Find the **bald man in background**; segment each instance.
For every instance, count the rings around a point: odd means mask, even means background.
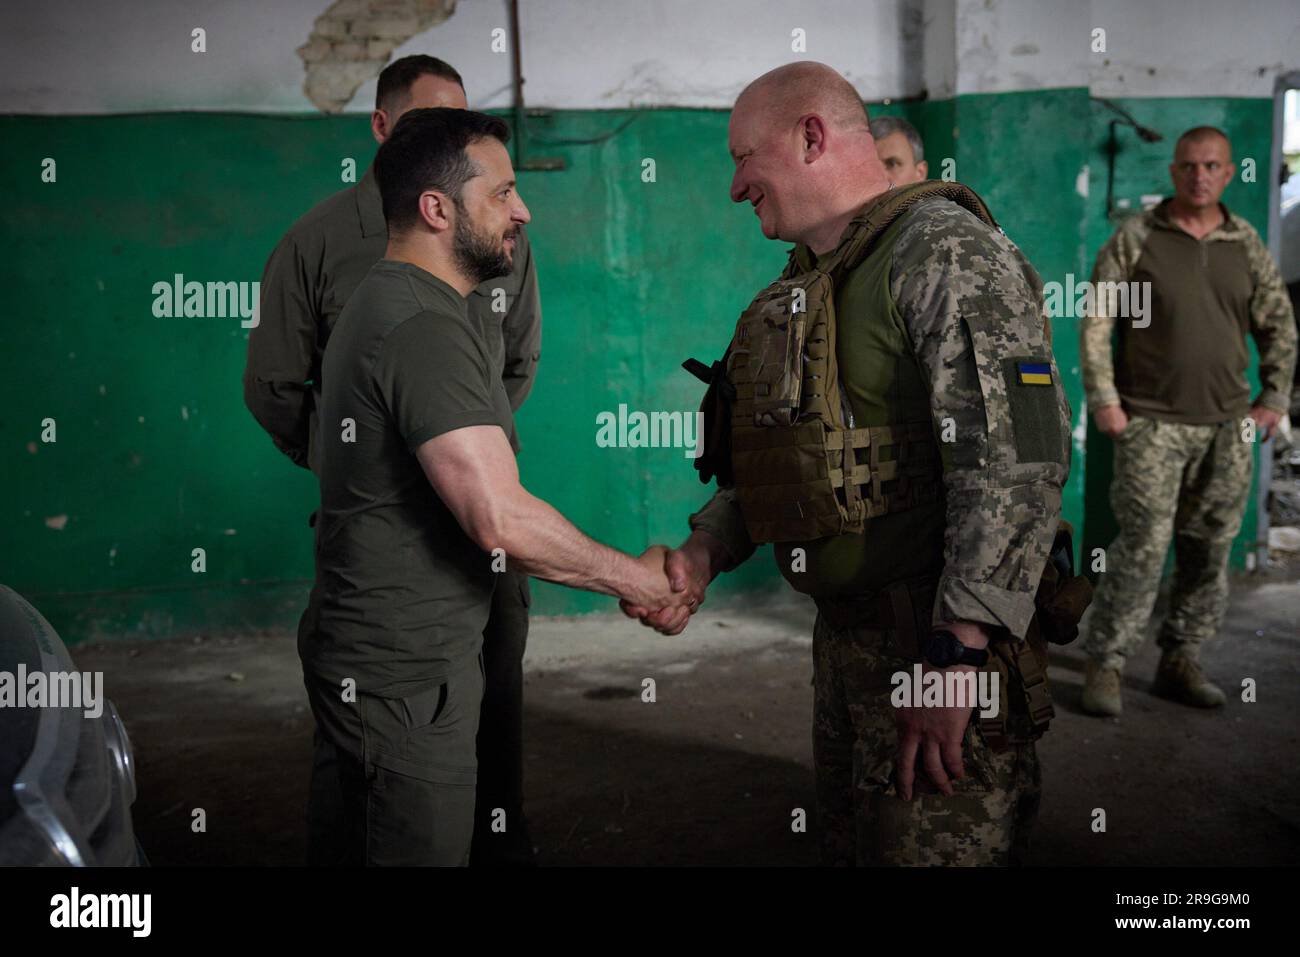
[[[795,63],[762,76],[743,91],[731,115],[732,201],[751,203],[766,238],[796,244],[781,282],[769,286],[743,315],[723,369],[736,396],[729,464],[719,467],[719,492],[690,519],[691,535],[664,559],[671,579],[701,601],[711,579],[750,558],[759,542],[773,542],[780,570],[795,589],[813,596],[819,609],[814,635],[814,756],[824,864],[1015,864],[1023,859],[1039,799],[1038,716],[1007,708],[996,740],[968,706],[896,707],[890,702],[894,676],[923,661],[925,671],[960,677],[997,662],[1023,662],[1034,597],[1056,531],[1069,460],[1070,414],[1041,320],[1041,281],[1019,250],[996,228],[979,198],[958,184],[932,182],[893,188],[876,150],[863,104],[851,84],[823,63]],[[793,297],[813,282],[813,265],[829,271],[833,282],[833,337],[813,333],[824,311],[807,291],[808,342],[835,341],[839,379],[802,370],[792,379],[829,385],[803,390],[794,424],[784,426],[748,415],[783,382],[760,388],[753,377],[784,364],[783,340]],[[836,528],[836,501],[846,483],[868,508],[860,531],[816,533],[821,514]],[[624,605],[625,612],[668,634],[680,630],[697,604],[661,611]],[[1007,700],[1017,703],[1045,690],[1023,679],[1018,664],[1009,670]],[[818,484],[808,461],[832,463],[840,478]],[[853,446],[857,464],[838,461]],[[822,435],[814,425],[840,419]]]
[[[324,200],[292,225],[269,258],[263,275],[260,321],[250,332],[244,387],[246,405],[274,442],[294,463],[320,474],[316,438],[323,352],[342,309],[372,266],[382,258],[389,239],[379,189],[369,168],[357,184]],[[483,637],[484,690],[479,729],[478,797],[471,865],[532,865],[534,854],[522,807],[522,661],[528,632],[529,576],[510,569],[500,574]],[[517,413],[532,388],[540,353],[541,315],[536,271],[526,232],[521,226],[509,274],[483,283],[468,296],[469,315],[481,325],[492,363],[501,376],[513,411]],[[415,108],[468,108],[462,78],[448,62],[423,54],[396,59],[380,73],[370,125],[374,141],[383,144],[402,115]],[[342,812],[334,747],[317,732],[315,744],[309,861],[322,866],[338,862],[342,853],[334,823]],[[505,831],[492,827],[496,809],[505,813]]]
[[[872,119],[870,123],[870,131],[875,143],[877,153],[891,183],[896,186],[923,181],[928,178],[928,164],[924,159],[924,148],[922,138],[914,126],[904,118],[891,116]]]

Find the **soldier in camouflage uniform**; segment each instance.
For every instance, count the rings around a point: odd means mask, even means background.
[[[1179,137],[1170,169],[1176,195],[1124,223],[1098,254],[1093,283],[1149,283],[1148,310],[1138,316],[1129,298],[1100,294],[1082,325],[1081,354],[1087,399],[1098,427],[1116,442],[1111,498],[1120,533],[1108,549],[1089,638],[1083,705],[1092,715],[1113,716],[1121,713],[1120,678],[1127,657],[1138,649],[1146,632],[1171,538],[1176,549],[1170,608],[1157,639],[1163,651],[1152,692],[1197,707],[1218,707],[1225,694],[1205,677],[1199,665],[1199,647],[1217,632],[1228,603],[1227,563],[1250,489],[1254,442],[1265,438],[1287,410],[1298,344],[1291,306],[1279,273],[1254,228],[1219,201],[1234,171],[1228,138],[1216,128],[1198,127]],[[1262,390],[1252,404],[1246,375],[1248,331],[1259,346]]]
[[[992,642],[1020,642],[1034,612],[1034,594],[1058,523],[1062,489],[1068,470],[1070,416],[1042,321],[1041,281],[1019,250],[999,231],[946,198],[924,198],[897,218],[862,262],[835,282],[836,348],[841,387],[858,428],[921,421],[916,452],[932,455],[934,495],[908,508],[868,519],[864,532],[774,545],[781,571],[794,587],[815,597],[819,612],[814,634],[814,754],[824,862],[831,864],[1008,864],[1020,860],[1038,806],[1040,778],[1034,743],[1026,736],[996,751],[966,707],[894,708],[890,701],[892,674],[910,669],[919,656],[903,637],[941,628],[976,656]],[[737,167],[730,196],[752,203],[766,237],[796,243],[791,269],[804,269],[834,253],[856,218],[890,199],[891,186],[876,153],[861,101],[849,83],[824,64],[798,63],[770,72],[744,90],[732,114],[729,143]],[[670,579],[701,601],[709,580],[747,559],[755,550],[737,488],[723,488],[690,520],[691,536],[665,560]],[[625,610],[669,635],[681,630],[696,606],[661,613],[625,606]],[[1041,384],[1022,383],[1016,360],[1031,360]],[[892,611],[883,597],[901,595],[912,612]]]

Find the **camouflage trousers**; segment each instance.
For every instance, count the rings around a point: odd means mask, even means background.
[[[1215,635],[1228,604],[1227,565],[1233,540],[1240,527],[1251,483],[1254,445],[1243,440],[1237,419],[1217,425],[1190,425],[1134,416],[1116,442],[1111,501],[1120,531],[1106,553],[1106,572],[1100,578],[1086,650],[1103,667],[1123,669],[1126,659],[1142,645],[1172,537],[1175,556],[1169,611],[1158,636],[1159,646],[1197,656],[1201,643]]]
[[[968,726],[962,747],[966,778],[953,781],[954,796],[946,797],[929,782],[918,759],[912,802],[898,796],[894,780],[898,739],[890,697],[894,672],[910,670],[914,662],[891,651],[891,630],[864,627],[834,628],[819,614],[814,630],[814,757],[823,865],[1005,865],[1023,863],[1040,799],[1040,767],[1033,742],[1011,746],[999,753],[992,750],[974,721]]]

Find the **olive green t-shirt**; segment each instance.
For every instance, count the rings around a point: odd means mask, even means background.
[[[517,449],[510,403],[479,322],[470,316],[464,296],[423,269],[408,263],[380,259],[371,269],[343,309],[325,352],[318,435],[321,502],[316,541],[316,579],[299,634],[299,650],[305,666],[329,681],[355,679],[357,690],[384,695],[402,695],[443,679],[459,664],[478,653],[495,581],[491,558],[468,537],[428,481],[414,453],[419,446],[435,436],[469,426],[498,425]]]

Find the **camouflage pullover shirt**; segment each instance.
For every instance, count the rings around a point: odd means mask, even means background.
[[[1297,354],[1297,334],[1290,301],[1278,270],[1254,227],[1223,206],[1224,222],[1198,241],[1169,220],[1167,201],[1123,223],[1100,252],[1093,273],[1094,302],[1081,323],[1081,360],[1088,405],[1092,409],[1121,402],[1131,414],[1190,424],[1213,424],[1244,416],[1250,405],[1247,334],[1253,335],[1259,349],[1262,389],[1256,403],[1280,413],[1287,412]],[[1133,308],[1135,291],[1146,307]],[[1126,283],[1120,295],[1109,292]],[[1115,349],[1112,354],[1112,334],[1117,332]]]

